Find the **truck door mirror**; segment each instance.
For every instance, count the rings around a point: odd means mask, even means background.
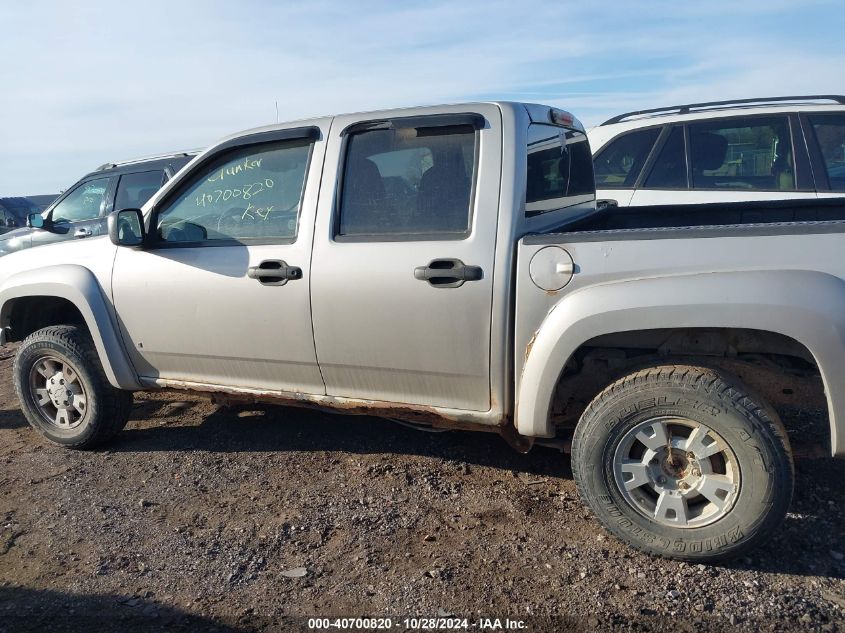
[[[112,213],[108,217],[108,234],[113,244],[120,246],[140,246],[144,241],[145,234],[143,217],[141,209],[123,209]]]
[[[27,225],[30,227],[39,229],[44,228],[45,221],[41,213],[30,213],[27,217]]]

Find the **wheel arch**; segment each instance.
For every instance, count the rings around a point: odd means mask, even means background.
[[[750,271],[692,275],[636,280],[589,287],[567,295],[551,310],[535,334],[521,372],[515,415],[516,426],[520,434],[537,437],[553,437],[554,429],[550,415],[556,387],[567,365],[579,350],[598,337],[620,333],[644,332],[659,329],[742,329],[770,333],[804,350],[818,369],[823,381],[829,416],[832,454],[845,457],[845,284],[839,278],[822,273],[801,271]]]
[[[33,331],[42,327],[67,323],[77,323],[85,326],[91,336],[109,382],[118,389],[135,390],[142,388],[124,351],[118,331],[112,319],[111,306],[94,274],[84,266],[64,264],[46,267],[17,273],[6,279],[0,290],[0,330],[3,334],[3,342],[21,340]]]

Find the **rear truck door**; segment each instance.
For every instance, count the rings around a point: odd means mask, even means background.
[[[153,206],[149,220],[152,242],[143,249],[119,248],[114,265],[113,282],[114,300],[125,343],[138,374],[145,378],[311,394],[325,394],[316,359],[310,314],[309,287],[314,218],[329,118],[299,127],[255,133],[229,140],[208,153],[190,172],[180,174]]]
[[[466,106],[401,111],[380,120],[368,120],[358,115],[335,117],[328,140],[326,174],[337,173],[337,181],[325,177],[321,187],[312,268],[312,311],[317,355],[328,395],[477,411],[490,410],[490,329],[501,163],[501,113],[495,105],[482,105],[467,113]]]

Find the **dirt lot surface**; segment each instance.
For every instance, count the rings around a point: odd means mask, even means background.
[[[607,535],[578,501],[566,456],[541,447],[521,457],[496,436],[465,433],[424,434],[381,420],[274,407],[220,408],[203,399],[170,394],[136,394],[134,417],[116,443],[99,452],[74,452],[46,445],[21,416],[10,384],[11,350],[4,349],[0,361],[0,631],[196,631],[307,630],[306,616],[393,616],[394,630],[404,630],[403,616],[459,616],[468,618],[469,630],[480,630],[481,618],[524,620],[524,630],[794,630],[845,631],[845,461],[805,457],[797,460],[798,488],[789,517],[774,539],[750,557],[726,566],[693,565],[644,557]],[[796,410],[796,429],[819,423],[820,413]]]

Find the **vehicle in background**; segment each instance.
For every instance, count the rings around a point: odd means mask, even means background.
[[[598,205],[634,206],[834,197],[845,195],[845,95],[819,95],[759,98],[691,104],[631,112],[617,116],[588,131],[594,159]]]
[[[25,196],[25,198],[39,207],[43,211],[47,209],[62,193],[56,193],[58,194],[35,195]]]
[[[0,200],[0,234],[4,234],[15,229],[26,226],[27,217],[32,213],[36,213],[42,210],[37,204],[25,197],[2,197]]]
[[[22,220],[16,219],[18,228],[11,230],[0,236],[0,256],[16,251],[69,239],[81,239],[105,233],[106,216],[112,211],[124,208],[135,208],[140,207],[199,152],[189,151],[102,165],[85,176],[66,191],[44,210],[22,197],[15,200],[25,200],[30,209]]]

